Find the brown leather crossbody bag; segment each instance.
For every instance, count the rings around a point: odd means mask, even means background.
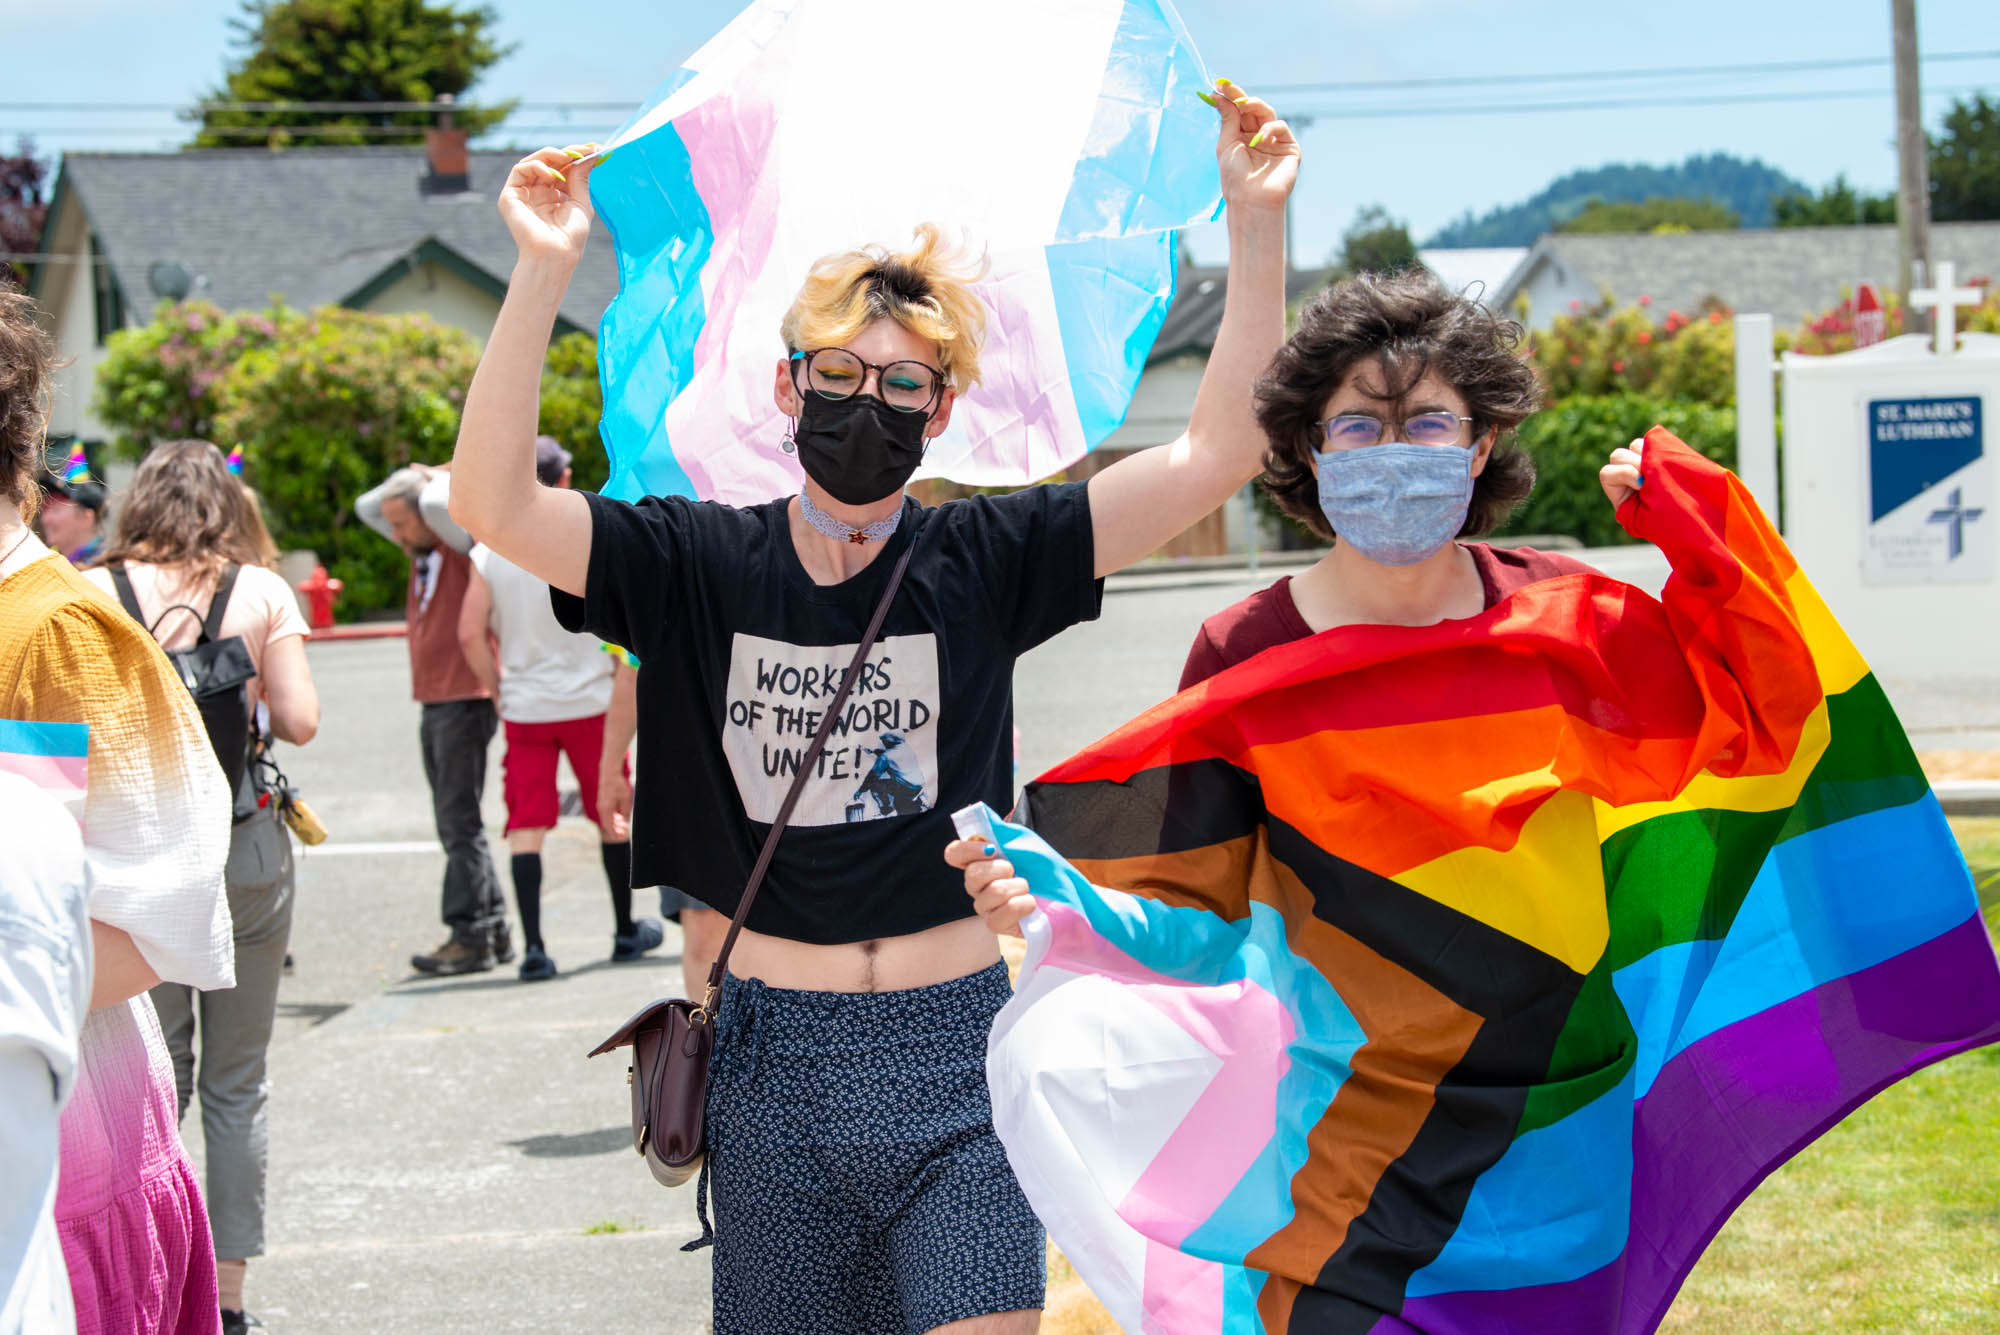
[[[669,1187],[684,1184],[699,1172],[703,1152],[705,1110],[715,1013],[727,962],[771,862],[780,837],[881,628],[914,550],[914,541],[897,562],[854,657],[803,758],[746,883],[718,957],[710,971],[701,1004],[685,998],[661,999],[643,1008],[588,1054],[591,1058],[630,1044],[633,1051],[628,1071],[634,1146],[657,1181]]]

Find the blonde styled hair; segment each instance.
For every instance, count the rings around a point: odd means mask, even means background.
[[[935,224],[925,223],[915,230],[915,247],[898,253],[878,244],[827,256],[816,262],[782,322],[781,331],[788,351],[796,352],[843,345],[877,319],[888,318],[937,345],[940,368],[950,388],[961,393],[979,381],[979,355],[985,332],[985,309],[971,286],[987,273],[986,260],[969,258],[950,243]]]

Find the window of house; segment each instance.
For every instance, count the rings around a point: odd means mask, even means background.
[[[100,245],[94,236],[91,240],[90,251],[94,293],[95,321],[95,344],[100,347],[104,346],[110,334],[125,325],[125,309],[118,285]]]

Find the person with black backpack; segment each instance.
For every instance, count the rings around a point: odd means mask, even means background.
[[[201,1097],[208,1198],[225,1335],[249,1328],[242,1297],[247,1258],[264,1253],[267,1100],[266,1057],[293,911],[295,864],[276,800],[261,800],[253,760],[260,744],[260,712],[276,738],[299,746],[313,739],[319,725],[319,703],[303,648],[308,630],[289,585],[263,562],[248,494],[215,444],[193,440],[158,445],[146,456],[122,504],[115,539],[86,577],[115,597],[164,647],[193,696],[235,798],[226,879],[236,958],[236,987],[197,993],[182,984],[162,984],[151,993],[174,1063],[181,1116],[198,1087]]]

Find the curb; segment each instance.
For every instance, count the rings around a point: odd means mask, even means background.
[[[1946,814],[1956,816],[2000,816],[2000,780],[1941,780],[1932,784],[1932,788]]]
[[[309,642],[319,642],[392,638],[406,638],[408,631],[407,624],[401,621],[389,622],[385,621],[348,623],[310,631]]]

